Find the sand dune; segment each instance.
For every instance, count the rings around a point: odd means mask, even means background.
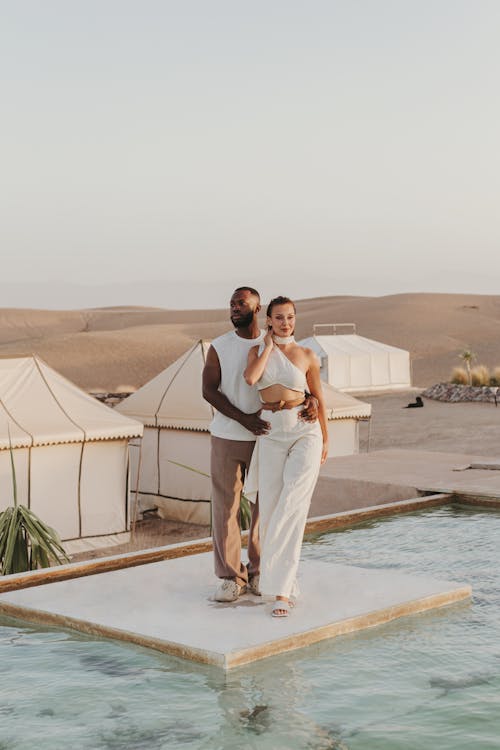
[[[168,310],[138,307],[115,307],[84,310],[58,311],[22,309],[0,309],[0,357],[23,356],[34,353],[82,387],[113,391],[124,385],[139,387],[173,361],[199,338],[209,339],[229,329],[228,310]],[[423,387],[447,378],[452,367],[459,364],[458,354],[465,348],[471,348],[478,356],[477,361],[492,367],[500,364],[500,296],[439,294],[402,294],[382,297],[325,297],[298,301],[297,339],[311,334],[314,323],[356,323],[358,334],[411,350],[414,384]]]

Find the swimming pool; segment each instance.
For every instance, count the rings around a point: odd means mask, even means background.
[[[374,568],[393,568],[471,584],[474,592],[472,602],[406,618],[380,627],[332,640],[223,673],[216,668],[187,663],[151,650],[2,619],[0,634],[0,750],[50,749],[155,750],[186,748],[201,750],[257,748],[261,750],[418,750],[428,747],[437,750],[483,750],[500,747],[500,512],[456,506],[380,519],[351,528],[307,539],[302,556]]]

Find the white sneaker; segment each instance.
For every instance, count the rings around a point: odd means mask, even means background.
[[[257,596],[261,596],[260,587],[260,576],[261,575],[257,574],[250,577],[248,583],[247,590],[251,593]]]
[[[223,579],[217,589],[215,595],[215,600],[221,602],[231,602],[237,600],[241,593],[244,593],[244,588],[238,584],[232,579]]]

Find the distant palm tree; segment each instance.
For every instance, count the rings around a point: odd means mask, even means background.
[[[476,358],[476,354],[467,349],[460,353],[459,358],[463,360],[466,368],[468,381],[468,385],[472,385],[471,362]]]

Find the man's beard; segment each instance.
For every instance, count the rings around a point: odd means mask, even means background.
[[[254,312],[249,313],[235,318],[231,315],[231,321],[235,328],[242,328],[250,326],[253,321],[254,317]]]

